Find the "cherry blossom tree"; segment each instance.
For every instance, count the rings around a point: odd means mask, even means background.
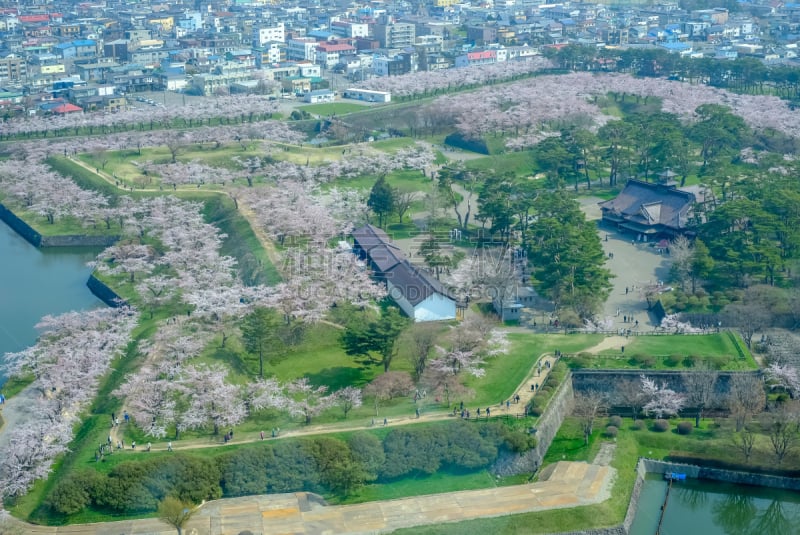
[[[428,369],[433,371],[456,376],[463,372],[465,372],[476,377],[481,377],[485,374],[485,370],[480,367],[484,362],[480,355],[476,354],[474,351],[454,350],[449,351],[437,346],[438,356],[429,362]]]
[[[767,380],[767,384],[771,387],[785,389],[793,398],[800,390],[800,375],[794,366],[774,362],[764,369],[764,373]]]
[[[390,371],[382,374],[371,381],[364,389],[364,394],[368,397],[372,397],[376,416],[377,416],[380,403],[398,397],[408,396],[414,389],[414,385],[408,372],[394,372]]]
[[[346,419],[350,410],[360,407],[362,404],[362,393],[360,389],[352,386],[348,386],[335,392],[334,395],[336,398],[336,403],[342,410]]]
[[[56,456],[66,451],[67,445],[73,438],[73,428],[96,394],[100,378],[108,372],[112,360],[120,356],[129,343],[131,333],[137,322],[137,316],[127,306],[69,313],[58,316],[47,316],[36,326],[42,332],[35,346],[17,353],[10,353],[5,356],[4,372],[11,377],[34,375],[33,387],[41,394],[28,409],[30,416],[24,424],[8,430],[2,435],[4,453],[0,461],[0,495],[7,497],[17,496],[24,493],[36,479],[46,477]]]
[[[641,374],[641,387],[644,394],[648,400],[643,407],[646,414],[651,414],[660,419],[664,416],[670,416],[677,415],[680,410],[685,406],[685,396],[674,391],[663,384],[659,387],[653,380]]]
[[[225,382],[228,372],[226,368],[220,365],[209,366],[203,365],[186,365],[177,379],[185,391],[186,409],[182,411],[177,428],[179,432],[188,429],[201,429],[212,426],[214,435],[218,435],[221,427],[236,426],[246,417],[247,412],[241,389],[237,386]]]
[[[310,424],[313,418],[335,405],[337,400],[335,394],[327,394],[328,390],[327,386],[315,386],[311,384],[307,378],[303,378],[293,381],[285,385],[285,391],[287,395],[287,402],[289,413],[294,416],[302,416],[306,424]]]

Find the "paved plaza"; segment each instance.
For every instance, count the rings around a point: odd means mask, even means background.
[[[660,254],[653,243],[635,241],[636,236],[628,233],[622,233],[600,222],[601,214],[598,203],[603,200],[595,197],[580,198],[582,210],[588,219],[598,221],[598,231],[607,260],[606,266],[614,276],[611,280],[613,288],[601,314],[602,319],[612,320],[614,330],[623,329],[636,329],[635,320],[639,321],[638,330],[651,330],[657,326],[654,319],[649,316],[645,294],[646,289],[656,286],[659,281],[668,281],[670,266],[669,256],[665,252]],[[633,321],[623,321],[627,318],[633,317]]]

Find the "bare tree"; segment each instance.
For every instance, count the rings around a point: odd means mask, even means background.
[[[741,431],[744,427],[748,419],[759,413],[764,409],[766,400],[763,381],[761,377],[748,373],[737,373],[731,375],[729,393],[727,401],[728,408],[735,422],[737,432]]]
[[[763,413],[761,419],[761,425],[762,429],[769,439],[776,460],[779,465],[789,452],[794,449],[800,440],[800,413],[797,403],[785,403],[772,405],[769,410]]]
[[[408,357],[414,369],[414,376],[418,381],[424,372],[431,352],[435,345],[440,330],[439,326],[428,323],[422,323],[420,324],[415,324],[408,334],[408,340],[409,350]]]
[[[394,208],[399,219],[399,223],[403,223],[403,217],[411,207],[412,203],[418,198],[416,192],[405,192],[395,189],[394,198]]]
[[[635,421],[641,412],[644,405],[648,401],[646,395],[642,390],[640,381],[631,379],[620,382],[616,387],[616,392],[621,405],[630,408],[633,418]]]
[[[694,371],[683,373],[683,382],[685,387],[687,399],[687,404],[693,407],[697,410],[696,415],[695,428],[699,427],[704,410],[711,405],[716,397],[716,386],[719,376],[719,372],[711,368],[706,362],[703,361],[698,364]]]
[[[584,444],[588,445],[590,437],[593,431],[593,425],[596,418],[607,409],[607,398],[603,393],[593,390],[589,390],[584,392],[576,393],[573,411],[573,415],[579,420],[584,438]]]
[[[731,441],[734,447],[738,449],[744,456],[746,464],[749,461],[755,444],[756,434],[750,426],[744,426],[741,431],[730,433]]]

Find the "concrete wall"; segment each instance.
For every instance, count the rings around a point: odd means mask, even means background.
[[[564,380],[548,403],[536,424],[536,432],[537,446],[521,455],[506,455],[500,458],[492,468],[492,472],[505,476],[514,475],[522,473],[533,473],[539,468],[546,453],[563,422],[564,418],[572,411],[574,400],[571,376],[568,372]]]

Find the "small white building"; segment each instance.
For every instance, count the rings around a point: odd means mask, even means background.
[[[326,89],[316,90],[305,93],[304,98],[304,102],[313,104],[320,103],[333,102],[335,94],[333,91]]]
[[[375,102],[386,103],[391,102],[391,94],[387,92],[355,88],[348,88],[343,93],[343,98],[347,98],[369,102]]]

